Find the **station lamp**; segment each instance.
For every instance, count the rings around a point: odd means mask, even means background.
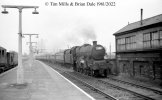
[[[4,14],[8,14],[8,10],[7,12],[5,7],[3,12],[2,10],[3,15]]]
[[[37,12],[36,7],[35,10],[31,13],[34,14],[39,14],[39,12]]]

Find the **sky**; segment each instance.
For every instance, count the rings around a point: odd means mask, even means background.
[[[36,10],[40,13],[37,15],[33,15],[32,13],[35,9],[23,9],[22,14],[22,34],[39,34],[39,39],[34,36],[32,38],[32,42],[38,42],[38,44],[33,44],[33,46],[37,46],[38,49],[43,49],[47,52],[56,52],[62,49],[70,48],[77,45],[78,46],[82,45],[86,43],[92,44],[92,41],[96,40],[98,44],[104,45],[108,53],[110,50],[110,44],[111,46],[111,51],[115,53],[115,38],[113,34],[125,26],[129,23],[132,23],[140,20],[140,9],[143,8],[143,19],[149,18],[157,15],[162,14],[162,0],[0,0],[0,5],[19,5],[36,6],[40,7]],[[19,14],[17,9],[6,9],[10,13],[5,15],[0,12],[0,46],[4,47],[9,51],[11,50],[18,51],[18,34],[19,18]],[[22,46],[23,53],[29,53],[29,45],[26,43],[29,42],[29,36],[24,36]],[[115,6],[97,6],[97,2],[115,2]],[[81,3],[85,3],[85,6],[70,6],[70,3],[76,4],[74,2]],[[64,6],[60,6],[58,2],[65,2],[69,3],[69,5]],[[91,3],[93,2],[96,6],[87,6],[87,2]],[[0,7],[0,11],[4,11],[2,7]],[[107,5],[107,3],[104,4]]]

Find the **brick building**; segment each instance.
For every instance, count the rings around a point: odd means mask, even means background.
[[[121,29],[115,33],[114,32],[115,37],[116,47],[116,52],[117,68],[119,69],[119,73],[122,74],[134,77],[140,77],[150,79],[162,79],[162,14],[149,18],[143,20],[141,16],[141,20],[140,21],[129,24]],[[141,15],[142,15],[142,9],[141,11]]]

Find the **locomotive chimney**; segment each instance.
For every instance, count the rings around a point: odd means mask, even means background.
[[[143,22],[143,9],[141,9],[141,19],[140,23],[142,26]]]
[[[97,41],[93,41],[93,45],[97,45]]]

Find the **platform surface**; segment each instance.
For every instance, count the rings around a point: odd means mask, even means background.
[[[17,68],[15,68],[1,75],[0,76],[0,100],[94,100],[94,98],[93,98],[82,90],[70,82],[62,76],[55,71],[50,67],[42,63],[43,62],[35,61],[33,63],[31,67],[28,60],[27,62],[23,62],[24,74],[24,83],[26,84],[21,85],[17,85],[16,82],[16,76]]]

